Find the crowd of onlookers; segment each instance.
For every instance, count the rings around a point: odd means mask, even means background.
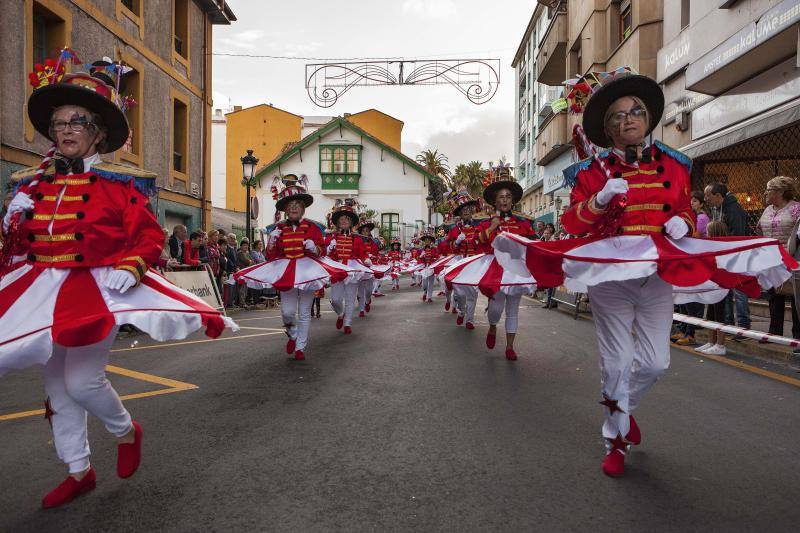
[[[223,230],[212,230],[208,232],[196,230],[189,234],[186,226],[178,224],[174,227],[172,233],[164,228],[165,242],[158,266],[165,270],[174,270],[207,265],[211,271],[226,307],[244,306],[258,302],[268,291],[260,291],[248,289],[243,285],[235,285],[226,283],[233,274],[239,270],[265,261],[263,242],[259,240],[255,241],[252,250],[250,240],[244,237],[239,240],[235,233],[227,233]]]

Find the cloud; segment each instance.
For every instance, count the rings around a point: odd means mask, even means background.
[[[457,14],[457,9],[455,3],[451,0],[405,0],[402,6],[402,13],[440,19],[448,18]]]
[[[264,30],[247,30],[237,33],[233,33],[231,37],[219,37],[216,43],[239,49],[250,50],[256,49],[259,43],[264,37]]]

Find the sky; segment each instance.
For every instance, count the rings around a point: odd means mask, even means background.
[[[355,87],[341,97],[333,107],[321,108],[312,103],[305,89],[305,64],[321,61],[238,57],[215,55],[213,63],[213,96],[215,109],[238,105],[245,107],[267,103],[299,115],[340,115],[375,108],[403,121],[402,151],[413,158],[423,149],[436,149],[447,156],[451,167],[474,160],[496,161],[503,156],[512,162],[515,143],[513,128],[516,110],[512,60],[537,1],[532,0],[340,0],[336,2],[315,0],[289,2],[269,0],[228,0],[238,20],[229,26],[214,26],[214,54],[224,53],[323,58],[500,58],[501,73],[498,91],[492,100],[482,105],[475,105],[452,86],[413,86]]]

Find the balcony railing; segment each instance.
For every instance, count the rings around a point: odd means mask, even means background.
[[[542,40],[537,58],[537,81],[544,84],[553,86],[562,84],[566,76],[567,19],[566,11],[556,12]]]

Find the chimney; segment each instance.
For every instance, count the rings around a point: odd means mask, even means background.
[[[242,106],[238,105],[234,105],[234,112],[237,112],[242,110]]]
[[[351,113],[344,113],[343,116],[345,118],[347,118],[351,116]]]

